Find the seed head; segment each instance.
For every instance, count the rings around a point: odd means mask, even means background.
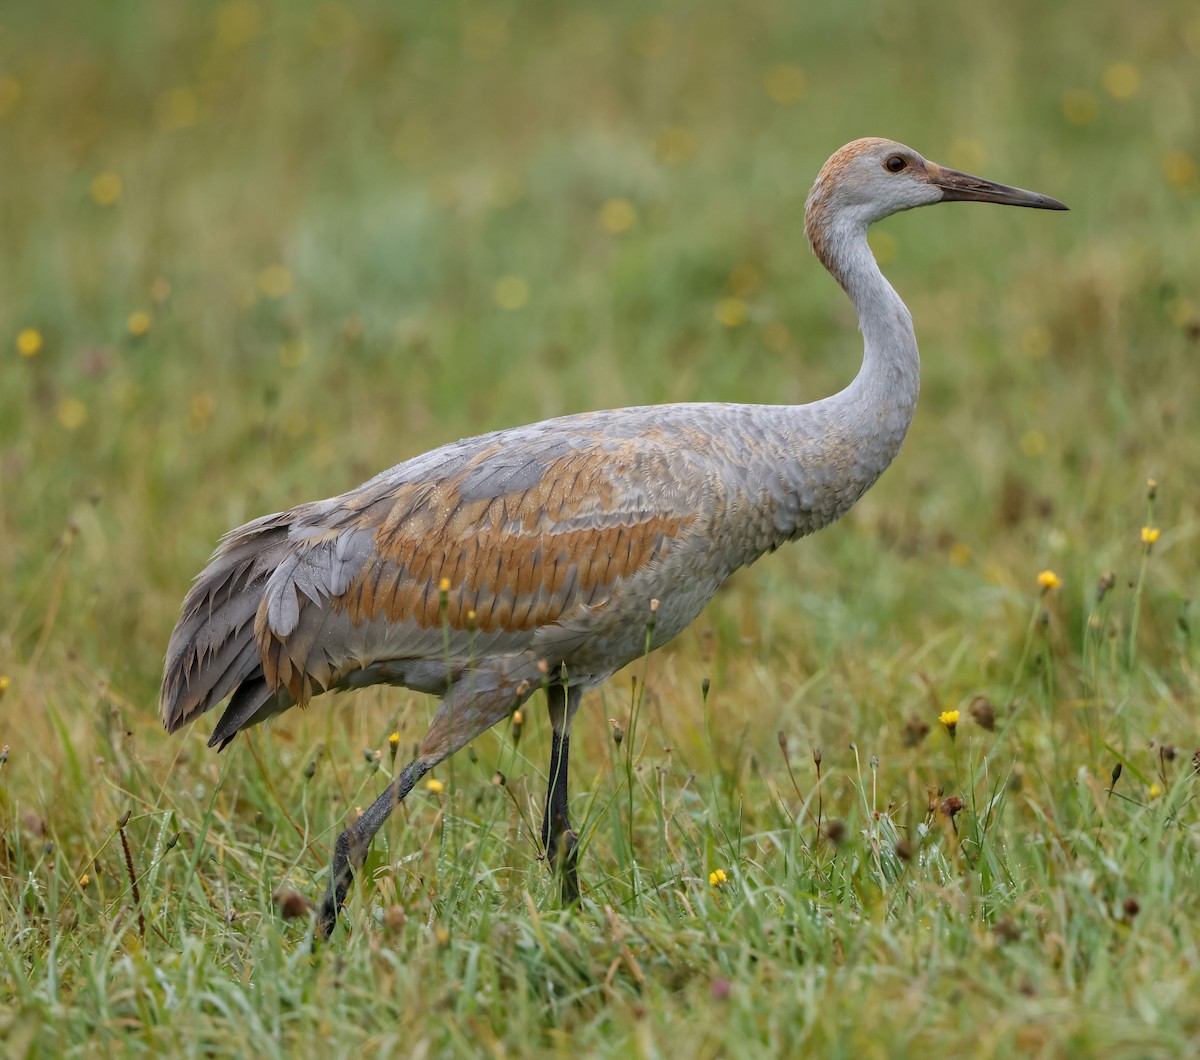
[[[943,815],[953,820],[956,815],[963,809],[965,804],[961,798],[957,796],[950,796],[942,801],[939,808]]]
[[[273,900],[280,915],[285,919],[294,919],[308,915],[313,906],[312,902],[305,896],[290,888],[279,888],[272,896]]]
[[[1021,933],[1018,925],[1012,920],[1006,917],[997,921],[993,927],[993,931],[998,941],[1002,943],[1011,943],[1019,939]]]
[[[994,731],[996,719],[995,708],[987,698],[980,696],[973,701],[970,708],[970,713],[976,724],[988,731]]]

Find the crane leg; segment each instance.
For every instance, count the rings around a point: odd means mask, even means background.
[[[577,868],[577,835],[570,827],[568,813],[569,732],[582,695],[582,688],[557,684],[547,687],[548,706],[553,730],[546,805],[542,828],[542,837],[547,860],[560,878],[562,901],[564,905],[576,904],[580,895]]]
[[[319,908],[317,928],[319,936],[327,939],[331,934],[356,873],[362,868],[373,838],[393,811],[427,772],[478,735],[507,716],[529,696],[534,686],[528,679],[518,681],[505,676],[476,673],[461,679],[447,692],[415,758],[409,762],[367,810],[338,836],[332,861],[328,888]]]

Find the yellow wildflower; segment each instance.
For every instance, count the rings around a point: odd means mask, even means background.
[[[86,421],[88,417],[88,409],[83,401],[75,397],[65,397],[58,404],[56,408],[56,417],[61,426],[71,431],[79,429]]]
[[[523,724],[523,713],[519,708],[512,714],[512,721],[514,725],[519,726]]]
[[[274,264],[262,270],[257,277],[257,285],[260,292],[265,296],[272,299],[279,299],[283,297],[291,290],[293,279],[291,272],[287,267],[281,264]]]
[[[428,792],[435,795],[443,793],[445,789],[445,785],[440,781],[435,778],[431,778],[425,782],[425,787]]]
[[[1088,90],[1073,89],[1063,93],[1061,100],[1061,106],[1062,112],[1067,121],[1074,125],[1082,127],[1092,124],[1097,118],[1099,109],[1097,96]]]
[[[1148,793],[1150,799],[1157,799],[1162,793],[1163,789],[1158,783],[1154,783],[1149,786]]]
[[[695,153],[697,146],[696,138],[687,128],[680,126],[668,126],[659,133],[656,142],[656,155],[659,161],[665,164],[674,166],[686,163]]]
[[[727,882],[727,873],[722,869],[719,868],[709,873],[709,880],[710,886],[719,887]]]
[[[32,357],[39,353],[43,347],[44,341],[42,334],[34,328],[24,328],[17,336],[16,344],[18,352],[24,357]]]
[[[156,102],[156,115],[159,128],[165,131],[174,131],[194,126],[200,119],[200,104],[196,91],[189,86],[178,86],[160,94]]]
[[[1148,546],[1156,543],[1160,535],[1160,528],[1144,526],[1141,530],[1141,541]]]
[[[144,335],[149,331],[151,324],[151,318],[149,314],[142,310],[138,310],[131,313],[127,319],[127,327],[130,334],[135,337],[139,337]]]
[[[1187,152],[1177,149],[1171,149],[1163,156],[1162,165],[1164,174],[1169,183],[1177,187],[1189,185],[1197,179],[1198,169],[1196,161]]]
[[[896,258],[898,251],[898,244],[894,236],[884,230],[873,230],[868,237],[868,244],[878,264],[882,266],[890,263]]]
[[[309,355],[309,349],[306,343],[300,338],[292,338],[281,343],[278,349],[278,358],[281,365],[286,368],[293,369],[298,367],[306,361]]]
[[[1115,62],[1106,67],[1102,76],[1102,81],[1105,89],[1112,98],[1120,100],[1128,100],[1138,93],[1140,85],[1140,75],[1137,69],[1129,62]]]
[[[1025,456],[1036,457],[1044,454],[1047,447],[1047,441],[1044,433],[1036,429],[1031,429],[1021,436],[1019,445]]]
[[[389,737],[389,745],[393,752],[397,749],[400,741],[400,737],[398,732],[392,732]]]
[[[235,48],[243,45],[256,36],[262,29],[263,13],[260,7],[252,0],[226,0],[217,7],[216,16],[216,43],[226,48]]]
[[[948,554],[948,560],[951,565],[957,567],[962,567],[967,565],[970,561],[972,557],[972,552],[969,546],[962,542],[956,542],[950,546]]]
[[[530,285],[524,277],[517,275],[503,275],[493,284],[493,300],[498,307],[507,311],[514,311],[520,309],[526,305],[530,298]]]
[[[120,199],[123,191],[123,182],[120,175],[112,171],[106,171],[97,175],[91,180],[89,188],[92,199],[97,205],[106,206],[112,205]]]
[[[80,889],[86,889],[90,883],[90,878],[89,874],[85,872],[79,879],[79,885]]]
[[[960,716],[959,710],[946,710],[941,713],[938,720],[947,730],[951,736],[955,735],[956,729]]]
[[[714,318],[725,327],[733,328],[741,325],[747,320],[748,310],[746,302],[740,298],[728,297],[720,300],[714,310]]]
[[[0,76],[0,117],[7,115],[13,108],[22,94],[22,87],[16,78],[6,74]]]
[[[1038,586],[1045,592],[1058,588],[1063,584],[1062,580],[1053,570],[1047,569],[1038,573],[1037,580]]]
[[[790,64],[781,64],[770,67],[763,79],[763,86],[769,98],[778,105],[788,105],[796,103],[803,98],[807,87],[806,77],[800,67]]]
[[[608,199],[603,205],[599,215],[600,226],[606,231],[612,234],[621,234],[633,228],[637,221],[637,213],[635,207],[627,198]]]

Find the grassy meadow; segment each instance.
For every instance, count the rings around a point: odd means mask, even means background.
[[[417,3],[75,2],[0,7],[0,1034],[9,1055],[818,1056],[1178,1056],[1200,1051],[1200,811],[1198,795],[1200,478],[1200,13],[1186,0],[983,6],[920,2]],[[942,163],[1064,199],[1068,215],[957,203],[895,216],[873,232],[876,255],[913,313],[924,360],[922,404],[897,463],[843,522],[736,575],[691,630],[587,699],[573,732],[572,817],[582,833],[582,908],[563,913],[538,840],[550,739],[541,699],[435,771],[383,830],[333,943],[314,950],[305,902],[323,893],[334,837],[379,791],[433,716],[433,699],[390,688],[322,698],[215,753],[203,746],[214,717],[167,738],[155,713],[162,655],[182,597],[222,532],[254,516],[346,490],[388,465],[460,436],[576,410],[679,400],[812,401],[848,383],[862,350],[851,305],[807,250],[801,216],[810,181],[833,149],[860,135],[889,135]]]

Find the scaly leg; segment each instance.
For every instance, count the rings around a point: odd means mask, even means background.
[[[529,680],[514,681],[502,676],[477,672],[463,677],[447,692],[414,760],[409,763],[359,819],[345,828],[336,841],[328,888],[318,911],[318,935],[329,939],[355,875],[362,867],[374,837],[392,812],[427,772],[478,735],[508,715],[528,697],[533,687]],[[491,683],[490,689],[479,687]]]
[[[568,811],[569,732],[582,695],[582,688],[558,684],[547,687],[548,706],[553,728],[548,787],[542,833],[547,861],[560,876],[562,903],[567,906],[578,902],[580,896],[577,868],[577,834],[570,828]]]

